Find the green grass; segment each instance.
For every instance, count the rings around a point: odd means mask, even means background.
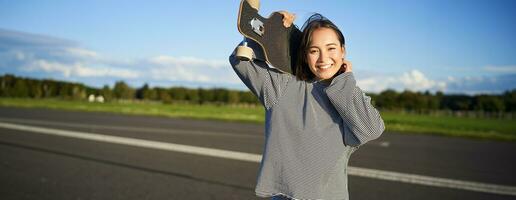
[[[406,133],[422,133],[442,135],[450,136],[465,137],[484,139],[489,139],[511,141],[516,141],[516,120],[502,119],[476,118],[457,117],[447,116],[435,116],[425,115],[407,114],[396,112],[382,112],[381,115],[384,120],[387,131],[392,131]]]
[[[5,98],[0,98],[0,106],[22,107],[29,108],[45,108],[97,112],[106,112],[126,114],[142,115],[161,116],[181,118],[206,119],[233,121],[263,123],[264,119],[264,114],[263,107],[259,106],[238,106],[216,105],[210,105],[188,104],[184,103],[180,104],[166,104],[151,102],[137,102],[127,101],[103,103],[92,103],[84,101],[72,101],[56,99],[27,99]]]
[[[72,110],[102,112],[107,112],[127,114],[161,116],[181,118],[203,119],[233,121],[260,123],[264,123],[264,109],[260,106],[241,106],[219,105],[203,105],[180,103],[182,104],[166,104],[150,102],[130,102],[91,103],[83,101],[71,101],[56,99],[30,99],[0,98],[0,106],[28,107]],[[382,112],[381,115],[385,122],[387,131],[392,132],[410,133],[433,134],[449,136],[508,141],[516,141],[516,120],[502,119],[466,118],[462,117],[440,116],[420,115],[395,112]]]

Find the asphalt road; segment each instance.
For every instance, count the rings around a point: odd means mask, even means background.
[[[254,187],[259,163],[154,149],[43,134],[0,127],[0,199],[218,199],[261,199],[254,196]],[[516,186],[516,179],[513,172],[516,165],[516,143],[477,140],[410,134],[385,133],[381,138],[362,147],[351,157],[350,166],[409,174],[507,186]],[[61,111],[42,109],[29,109],[0,107],[0,122],[20,125],[99,134],[235,151],[261,155],[263,143],[263,125],[252,124],[139,116]],[[350,199],[516,199],[516,196],[504,195],[444,187],[349,175]]]

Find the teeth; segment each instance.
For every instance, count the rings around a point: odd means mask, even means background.
[[[319,65],[318,68],[325,69],[329,68],[333,65],[331,64],[327,64],[325,65]]]

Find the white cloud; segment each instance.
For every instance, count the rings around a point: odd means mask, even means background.
[[[186,70],[185,67],[181,66],[177,66],[157,67],[155,66],[150,69],[151,75],[153,79],[162,80],[179,81],[177,80],[190,81],[207,81],[207,78],[201,75],[196,75],[193,71],[189,70]]]
[[[70,54],[78,57],[87,58],[95,58],[99,57],[98,53],[94,51],[89,50],[81,48],[73,47],[68,47],[70,48],[66,48],[65,51]]]
[[[134,70],[122,69],[111,67],[87,67],[80,64],[78,64],[74,66],[73,71],[78,77],[112,77],[129,79],[133,79],[138,78],[140,73],[139,72]]]
[[[446,82],[442,81],[439,81],[431,80],[428,78],[421,72],[417,70],[411,70],[411,71],[403,73],[399,79],[399,80],[403,85],[406,89],[414,91],[429,90],[444,90],[446,87]]]
[[[490,72],[507,73],[516,73],[516,65],[511,65],[513,66],[489,66],[483,67],[483,70]]]
[[[223,68],[228,66],[228,61],[222,60],[212,60],[204,59],[193,57],[175,57],[163,55],[161,55],[149,59],[150,62],[154,64],[160,65],[185,66],[191,66],[189,67],[195,66],[208,67],[212,68],[217,69]]]
[[[415,69],[404,73],[400,75],[383,75],[377,74],[372,76],[360,78],[357,79],[357,83],[360,87],[366,91],[371,92],[379,92],[383,91],[387,89],[394,89],[400,91],[404,90],[419,91],[423,91],[427,90],[434,91],[445,91],[447,84],[445,81],[441,81],[433,80],[427,77],[420,71]]]
[[[389,88],[394,88],[389,86],[396,81],[393,77],[377,76],[372,76],[374,77],[363,78],[359,78],[357,81],[357,85],[362,89],[369,92],[380,92]]]
[[[228,63],[224,64],[225,65],[219,64],[225,67],[211,67],[199,64],[195,62],[191,63],[183,62],[184,60],[179,63],[172,63],[164,64],[162,63],[149,66],[148,67],[152,79],[158,80],[175,81],[201,82],[204,83],[217,83],[236,84],[241,82],[234,73]]]
[[[36,60],[21,68],[23,69],[22,70],[33,72],[44,71],[42,72],[53,73],[58,73],[65,77],[70,77],[71,73],[71,68],[60,63],[50,61],[42,60]]]
[[[145,82],[149,83],[158,82],[162,85],[167,82],[174,83],[188,82],[188,84],[199,83],[206,86],[209,85],[217,86],[226,85],[241,85],[240,79],[235,74],[227,61],[212,60],[190,57],[159,56],[146,59],[129,61],[121,61],[104,58],[99,54],[93,51],[79,48],[65,48],[64,51],[60,51],[50,52],[54,55],[58,55],[58,57],[33,56],[29,57],[22,51],[13,52],[6,56],[22,61],[22,65],[18,68],[24,72],[37,73],[43,72],[53,76],[61,76],[67,79],[73,79],[80,78],[88,84],[88,78],[104,77],[112,79],[113,81],[123,79],[129,82],[141,83]],[[28,55],[35,54],[32,52],[28,52]]]
[[[35,60],[30,63],[22,68],[22,70],[32,72],[36,72],[57,73],[67,78],[74,76],[75,77],[109,77],[120,78],[133,79],[139,77],[139,73],[136,71],[124,69],[115,68],[111,67],[87,67],[83,63],[65,64],[53,61],[39,60]]]
[[[228,61],[218,60],[212,60],[193,57],[176,57],[164,55],[149,58],[147,67],[150,72],[150,77],[155,80],[176,81],[182,81],[206,83],[219,84],[237,84],[241,82],[231,69]]]

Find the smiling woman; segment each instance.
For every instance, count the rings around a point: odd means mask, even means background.
[[[259,60],[239,60],[234,52],[230,57],[230,62],[238,76],[258,98],[265,109],[265,147],[255,191],[257,196],[266,197],[296,199],[349,199],[347,180],[348,161],[352,153],[360,146],[379,137],[384,131],[384,123],[378,112],[371,104],[371,100],[356,84],[349,61],[345,61],[344,38],[341,32],[332,22],[316,13],[307,22],[303,29],[299,55],[300,61],[296,67],[296,75],[281,72]],[[283,12],[285,22],[292,18],[290,13]],[[252,48],[258,45],[250,44]],[[256,52],[261,50],[252,49]]]
[[[352,68],[351,63],[344,59],[345,55],[345,43],[344,36],[336,26],[328,20],[321,20],[324,18],[320,15],[314,15],[306,22],[303,28],[305,31],[301,42],[296,73],[297,78],[301,80],[310,80],[310,79],[331,81],[338,72],[351,72]]]

